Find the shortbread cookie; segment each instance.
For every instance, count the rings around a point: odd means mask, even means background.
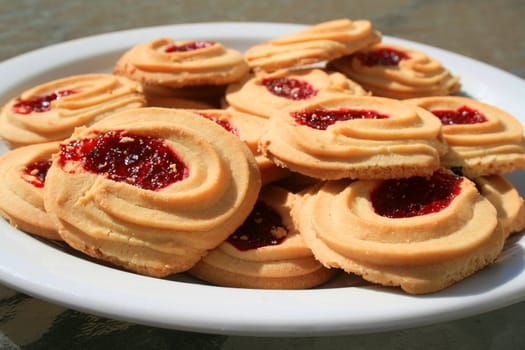
[[[495,207],[498,213],[498,218],[502,226],[505,236],[507,237],[514,233],[522,231],[525,227],[525,211],[523,199],[518,192],[510,182],[502,176],[498,175],[493,175],[476,178],[474,181],[476,183],[481,194],[489,200]]]
[[[187,40],[177,41],[167,38],[159,38],[154,40],[136,45],[121,56],[114,67],[113,72],[130,78],[143,84],[144,90],[147,94],[185,97],[179,89],[204,85],[217,86],[223,91],[224,86],[241,78],[248,73],[249,68],[241,53],[235,50],[224,47],[221,43],[210,41],[193,41]]]
[[[261,186],[260,175],[255,159],[246,145],[237,137],[213,122],[186,110],[154,108],[141,108],[116,114],[88,128],[77,129],[72,137],[63,142],[48,172],[45,189],[45,209],[55,217],[62,238],[72,247],[89,255],[142,274],[161,277],[188,269],[210,250],[224,241],[244,220],[252,209]]]
[[[225,98],[228,105],[237,110],[266,118],[298,102],[307,100],[313,102],[330,94],[341,94],[361,96],[369,95],[363,88],[340,73],[310,68],[312,69],[281,70],[271,73],[263,73],[253,76],[253,75],[242,81],[229,85],[227,89]]]
[[[336,269],[329,270],[317,261],[294,226],[290,213],[295,197],[292,193],[278,187],[271,186],[263,188],[258,201],[253,210],[244,223],[222,244],[206,256],[190,270],[190,274],[213,284],[225,286],[247,288],[278,289],[300,289],[313,287],[324,283],[334,275]]]
[[[233,134],[237,136],[248,145],[254,156],[261,173],[261,178],[263,185],[285,178],[289,175],[289,171],[285,168],[279,167],[262,154],[258,148],[262,130],[266,120],[246,113],[239,112],[229,108],[226,110],[215,109],[201,110],[195,110],[194,112],[202,116],[214,121]]]
[[[441,95],[448,95],[460,90],[460,77],[454,76],[437,60],[420,51],[390,44],[380,43],[345,57],[340,58],[329,63],[329,67],[343,73],[351,79],[357,82],[374,95],[399,99]]]
[[[75,127],[91,124],[113,113],[132,108],[143,107],[145,102],[140,85],[126,78],[107,74],[87,74],[67,77],[49,82],[24,91],[21,95],[11,100],[5,105],[0,113],[0,137],[12,148],[28,145],[62,140],[70,136]]]
[[[522,126],[518,120],[508,113],[496,107],[470,98],[455,96],[443,96],[406,100],[409,102],[432,112],[443,124],[442,130],[444,138],[449,146],[450,151],[442,157],[442,165],[449,168],[458,168],[467,177],[474,178],[487,175],[508,173],[518,169],[525,169],[525,145]]]
[[[300,31],[259,44],[248,49],[245,54],[245,58],[249,65],[255,70],[273,71],[284,68],[304,66],[341,57],[365,48],[370,45],[380,42],[381,34],[373,29],[371,23],[365,20],[338,19],[317,24]]]
[[[358,275],[371,282],[387,286],[399,286],[408,293],[419,294],[435,292],[445,288],[463,279],[493,262],[503,249],[504,234],[498,219],[496,210],[489,200],[479,194],[474,183],[467,179],[442,170],[429,177],[415,177],[398,180],[362,180],[351,182],[345,180],[329,181],[306,192],[296,204],[292,213],[299,230],[319,261],[328,267],[339,268]]]
[[[260,146],[263,153],[275,163],[308,176],[323,179],[338,179],[343,178],[364,179],[397,178],[429,175],[440,166],[440,157],[446,150],[446,146],[441,139],[441,124],[432,114],[423,109],[391,99],[375,97],[344,97],[339,96],[327,98],[314,104],[297,105],[292,109],[284,110],[270,118],[263,133]]]
[[[58,151],[58,142],[31,145],[19,148],[7,152],[0,157],[0,197],[0,214],[7,219],[12,225],[21,230],[31,234],[50,239],[59,240],[60,238],[55,224],[45,210],[43,198],[45,180],[47,172],[51,164],[51,155]]]

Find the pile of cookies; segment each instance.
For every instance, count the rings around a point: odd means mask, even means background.
[[[31,234],[62,242],[89,256],[133,272],[158,277],[184,272],[215,285],[249,288],[295,289],[319,286],[339,275],[357,276],[377,285],[400,287],[411,295],[440,291],[492,263],[500,255],[507,237],[525,228],[524,201],[503,174],[525,168],[525,148],[522,126],[514,117],[495,106],[458,95],[461,81],[438,61],[417,50],[383,43],[381,35],[367,20],[338,19],[314,25],[303,30],[259,44],[242,53],[213,41],[176,41],[160,38],[133,46],[114,63],[113,74],[90,74],[67,77],[34,87],[5,104],[0,115],[0,136],[11,149],[0,158],[1,195],[0,213],[16,227]]]

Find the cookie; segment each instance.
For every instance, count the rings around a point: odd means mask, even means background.
[[[226,130],[237,136],[248,145],[254,156],[260,171],[263,185],[285,178],[289,175],[289,171],[285,168],[279,167],[262,154],[258,148],[261,135],[261,131],[265,124],[266,120],[252,115],[236,111],[229,108],[225,110],[219,109],[195,110],[194,112],[202,116],[214,121],[220,125]]]
[[[77,129],[72,137],[62,142],[47,175],[44,202],[46,210],[51,213],[59,228],[59,234],[70,246],[91,256],[138,273],[160,277],[187,270],[209,251],[224,241],[247,217],[254,205],[261,185],[260,174],[254,158],[246,144],[214,122],[188,111],[178,109],[142,108],[118,113],[87,128]]]
[[[443,156],[441,161],[444,167],[459,169],[466,176],[472,178],[495,174],[503,174],[525,168],[525,144],[523,134],[523,128],[518,120],[508,113],[494,106],[470,98],[455,96],[443,96],[406,100],[410,103],[432,112],[443,124],[442,130],[444,138],[449,146],[449,152]]]
[[[56,80],[37,86],[25,91],[19,96],[9,101],[2,109],[0,113],[0,137],[12,148],[39,143],[43,143],[62,140],[70,136],[75,128],[84,125],[89,125],[113,113],[132,108],[143,107],[145,102],[140,85],[126,78],[107,74],[88,74],[72,76]]]
[[[362,276],[365,280],[385,286],[399,286],[409,294],[424,294],[438,291],[466,278],[494,261],[503,248],[505,237],[497,216],[497,211],[490,201],[479,194],[474,183],[466,178],[458,176],[444,170],[439,170],[429,177],[413,177],[408,179],[341,181],[328,181],[303,193],[301,199],[296,202],[292,215],[299,230],[319,261],[328,267],[337,268]]]
[[[220,42],[206,41],[193,41],[189,40],[175,41],[169,38],[160,38],[136,45],[123,54],[116,63],[113,69],[114,74],[125,76],[142,84],[146,94],[182,97],[188,97],[188,93],[185,89],[199,89],[201,94],[205,91],[210,91],[211,88],[216,89],[218,94],[222,94],[226,85],[239,79],[249,72],[249,68],[241,53],[235,50],[224,47]],[[197,92],[193,91],[192,95],[197,96]]]
[[[420,51],[391,44],[379,43],[348,56],[342,57],[330,62],[328,67],[344,74],[361,85],[367,90],[371,91],[373,95],[401,99],[414,98],[419,97],[448,95],[458,91],[460,87],[460,78],[455,76],[437,60]]]
[[[268,121],[262,135],[260,146],[263,153],[274,162],[291,170],[311,177],[332,180],[344,178],[365,179],[395,178],[431,175],[440,165],[440,156],[446,152],[446,145],[441,138],[441,124],[429,111],[392,99],[366,96],[366,97],[339,96],[327,98],[314,104],[305,103],[274,115]]]
[[[485,176],[474,179],[481,194],[491,202],[497,210],[498,214],[498,219],[502,226],[506,238],[515,233],[522,231],[525,227],[525,210],[522,197],[510,182],[502,176],[498,175],[493,175],[489,176]]]
[[[279,289],[297,289],[310,288],[321,284],[329,280],[334,274],[336,270],[331,270],[324,267],[314,258],[312,252],[305,244],[301,236],[295,227],[291,218],[290,213],[295,198],[293,194],[281,188],[273,186],[266,186],[261,192],[257,203],[251,213],[245,221],[227,240],[197,263],[188,273],[200,279],[217,285],[244,288]]]
[[[320,23],[294,33],[267,41],[250,48],[245,52],[245,59],[253,70],[273,71],[285,68],[304,66],[335,59],[365,48],[370,45],[380,42],[381,34],[373,29],[370,21],[364,20],[337,19]]]
[[[61,240],[55,224],[44,208],[44,188],[46,175],[50,165],[52,154],[58,151],[58,143],[44,143],[21,147],[7,152],[0,157],[0,176],[2,180],[0,184],[0,195],[2,199],[0,203],[0,214],[10,222],[14,227],[31,234],[45,238],[56,240]]]
[[[363,88],[340,73],[330,72],[316,68],[309,69],[281,70],[271,73],[262,73],[250,76],[246,79],[228,86],[225,97],[227,105],[239,111],[267,118],[283,109],[288,108],[299,101],[308,101],[312,102],[331,94],[341,94],[363,96],[368,94]]]

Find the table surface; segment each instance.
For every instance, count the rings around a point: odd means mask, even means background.
[[[57,0],[0,0],[0,61],[37,48],[77,38],[119,30],[159,25],[204,22],[232,21],[282,22],[312,24],[335,18],[369,19],[379,31],[387,35],[425,43],[471,57],[525,78],[525,0],[446,0],[436,1],[414,0],[375,0],[365,1],[315,0],[248,1],[232,0],[209,1],[199,0],[172,1],[152,0],[147,1]],[[168,349],[172,348],[227,349],[264,349],[268,348],[303,349],[347,349],[356,348],[379,349],[391,348],[480,349],[525,349],[525,302],[488,313],[459,320],[411,329],[379,333],[328,337],[303,337],[291,338],[234,336],[192,333],[144,326],[90,315],[45,302],[0,285],[0,349],[110,349],[118,346],[127,349]]]

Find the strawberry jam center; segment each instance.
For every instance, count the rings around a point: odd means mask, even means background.
[[[429,177],[413,177],[405,179],[397,179],[385,180],[371,192],[370,199],[374,209],[377,214],[389,218],[405,218],[429,214],[438,212],[447,207],[456,196],[460,193],[462,178],[452,174],[437,172]]]
[[[310,84],[303,80],[291,78],[278,77],[280,78],[266,78],[262,80],[262,83],[266,88],[269,92],[276,96],[285,98],[293,100],[301,100],[308,99],[316,95],[318,91]]]
[[[488,120],[483,114],[476,110],[466,106],[462,106],[456,110],[432,110],[431,112],[440,119],[443,125],[468,124],[474,124],[486,122]]]
[[[326,130],[331,125],[337,122],[358,119],[385,119],[390,117],[372,110],[357,110],[345,108],[340,108],[338,109],[319,109],[297,112],[292,112],[291,115],[299,124],[308,126],[320,130]]]
[[[76,90],[60,90],[49,94],[40,96],[35,96],[27,100],[20,100],[13,105],[13,111],[18,114],[29,114],[34,112],[38,113],[45,112],[51,110],[51,102],[57,100],[58,100],[62,97],[68,96],[80,92]]]
[[[380,49],[357,53],[356,56],[360,61],[363,65],[371,67],[376,66],[397,66],[401,60],[411,58],[406,53],[392,48],[380,48]]]
[[[72,141],[67,144],[62,144],[60,148],[59,161],[63,167],[67,161],[80,162],[83,168],[87,171],[105,176],[114,181],[127,183],[143,189],[152,190],[159,190],[166,187],[187,177],[189,173],[189,169],[163,139],[147,136],[130,134],[119,131],[109,131],[104,133],[96,134],[95,137]]]
[[[43,188],[45,183],[45,178],[49,169],[51,165],[52,161],[50,160],[42,160],[36,161],[26,165],[26,166],[23,170],[23,174],[29,176],[29,179],[25,178],[25,180],[34,186],[38,188]]]
[[[244,222],[227,240],[227,241],[239,250],[243,251],[260,248],[266,246],[277,245],[284,241],[288,232],[283,225],[281,216],[271,207],[259,200],[255,205],[253,210]]]
[[[192,41],[194,42],[184,43],[186,44],[177,45],[173,44],[166,47],[165,50],[166,53],[179,52],[187,52],[205,48],[213,46],[216,42],[208,41]]]

